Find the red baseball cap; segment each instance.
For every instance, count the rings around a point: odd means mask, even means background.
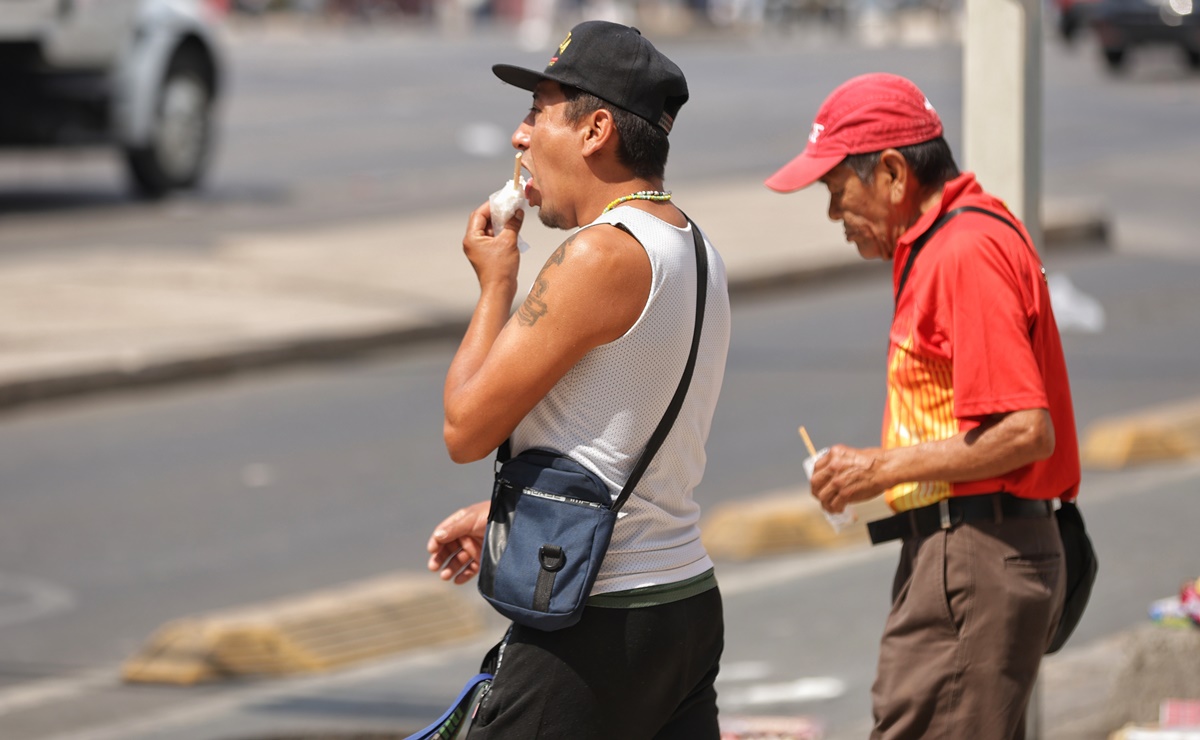
[[[827,97],[816,114],[804,151],[765,181],[766,187],[779,192],[792,192],[806,187],[821,178],[849,155],[869,153],[916,144],[935,139],[943,134],[943,124],[931,103],[913,82],[894,74],[872,73],[853,78],[842,84]]]

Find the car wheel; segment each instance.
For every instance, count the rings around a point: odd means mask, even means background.
[[[196,186],[203,174],[208,160],[211,137],[212,92],[206,76],[204,62],[196,52],[177,52],[169,65],[160,89],[152,129],[147,144],[126,149],[127,164],[135,187],[142,196],[157,198],[172,190]]]
[[[1124,69],[1126,61],[1126,50],[1122,48],[1103,49],[1104,58],[1107,66],[1111,72],[1118,72]]]

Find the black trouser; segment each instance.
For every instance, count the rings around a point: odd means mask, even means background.
[[[633,609],[587,607],[579,624],[549,633],[515,625],[494,680],[468,736],[472,740],[717,740],[719,734],[714,684],[723,647],[723,618],[720,591],[715,588],[692,597],[665,605]]]

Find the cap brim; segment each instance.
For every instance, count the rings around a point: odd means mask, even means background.
[[[540,82],[551,79],[541,72],[506,64],[497,64],[492,67],[493,73],[504,82],[525,90],[533,91]]]
[[[783,193],[789,193],[806,187],[817,181],[835,167],[844,159],[842,155],[815,157],[802,153],[780,169],[765,181],[765,185],[772,190]]]

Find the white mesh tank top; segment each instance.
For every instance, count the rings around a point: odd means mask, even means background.
[[[593,349],[563,377],[515,429],[511,437],[513,454],[535,447],[551,449],[570,456],[600,476],[615,499],[670,402],[686,364],[694,330],[697,267],[691,228],[680,229],[636,208],[616,208],[589,225],[621,223],[643,244],[652,266],[652,283],[648,301],[634,326],[619,339]],[[691,496],[705,469],[705,446],[723,377],[730,334],[730,314],[725,266],[707,239],[708,285],[703,329],[692,381],[677,419],[636,489],[621,510],[612,541],[592,593],[597,594],[672,583],[702,574],[713,565],[700,541],[699,508]]]

